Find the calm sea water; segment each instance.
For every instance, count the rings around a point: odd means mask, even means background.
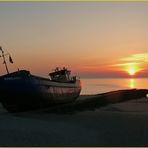
[[[82,87],[81,95],[82,94],[95,94],[102,93],[110,91],[118,90],[123,89],[128,89],[135,88],[140,89],[145,88],[143,89],[148,89],[148,78],[136,78],[130,79],[120,78],[122,79],[116,78],[111,79],[107,78],[109,79],[103,78],[100,78],[96,79],[81,79]]]

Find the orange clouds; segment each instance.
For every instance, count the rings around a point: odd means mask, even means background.
[[[130,74],[128,75],[133,75],[137,73],[138,72],[140,72],[147,69],[148,59],[148,53],[140,53],[142,54],[137,54],[131,55],[127,57],[121,58],[119,61],[121,62],[117,64],[112,65],[119,68],[120,70],[125,71],[128,73]]]

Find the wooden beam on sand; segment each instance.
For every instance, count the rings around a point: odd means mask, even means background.
[[[109,104],[122,102],[125,101],[137,99],[144,98],[148,93],[148,89],[130,89],[126,90],[123,90],[113,91],[105,93],[93,95],[84,95],[79,97],[78,100],[72,103],[65,104],[61,105],[57,105],[52,107],[48,109],[45,110],[49,112],[62,113],[60,114],[67,113],[71,113],[80,111],[93,110],[97,109],[98,108]]]

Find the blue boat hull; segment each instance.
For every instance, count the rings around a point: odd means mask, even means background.
[[[10,112],[12,112],[23,111],[32,109],[37,108],[47,107],[53,104],[66,103],[74,101],[79,95],[81,90],[81,87],[80,80],[77,80],[74,82],[65,83],[57,82],[52,81],[46,78],[39,77],[37,76],[31,75],[29,71],[28,71],[23,70],[16,72],[5,75],[0,77],[0,98],[1,102],[6,109]]]

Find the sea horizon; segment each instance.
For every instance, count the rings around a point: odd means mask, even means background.
[[[148,78],[144,77],[142,78],[81,78],[82,87],[81,94],[82,95],[86,95],[91,94],[89,95],[95,94],[104,93],[106,92],[119,90],[126,89],[147,89],[148,87]]]
[[[108,77],[110,76],[104,77],[99,77],[101,76],[97,77],[89,77],[77,76],[81,79],[123,79],[121,78],[126,79],[137,79],[141,78],[139,79],[145,78],[143,79],[148,78],[148,76],[138,76],[140,77],[136,76],[133,76],[129,77],[131,76],[124,77],[118,76],[120,77],[114,76],[116,77]]]

